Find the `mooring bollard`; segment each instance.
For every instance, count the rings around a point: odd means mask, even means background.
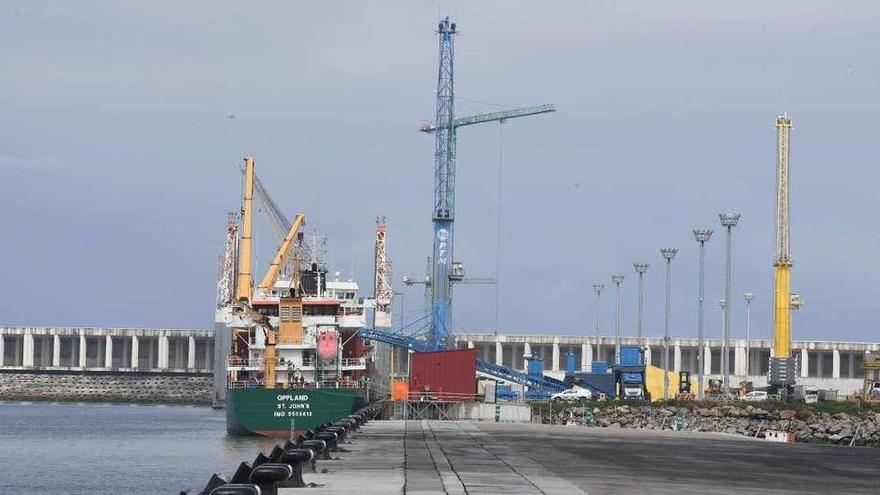
[[[210,495],[261,495],[261,490],[256,485],[250,484],[227,484],[213,489],[210,493]]]
[[[314,439],[310,440],[306,440],[299,444],[299,448],[304,448],[314,451],[315,456],[312,460],[312,468],[313,472],[316,472],[316,460],[330,460],[328,444],[324,440],[318,439]]]
[[[302,477],[302,464],[315,458],[314,452],[308,449],[290,449],[284,451],[280,457],[280,463],[289,465],[292,470],[292,474],[289,480],[283,484],[283,487],[303,487],[307,486]]]
[[[338,452],[338,434],[331,432],[323,432],[316,435],[316,438],[323,440],[327,442],[328,450],[331,452]]]
[[[347,431],[345,427],[341,426],[329,426],[323,431],[328,432],[336,433],[338,438],[338,443],[346,443]]]
[[[359,426],[356,420],[351,416],[340,421],[349,425],[350,430],[353,431],[357,431]]]
[[[277,488],[292,477],[293,471],[290,465],[279,463],[266,463],[254,468],[250,476],[250,481],[259,487],[260,495],[277,495]]]

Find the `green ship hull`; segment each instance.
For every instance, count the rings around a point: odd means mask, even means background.
[[[281,389],[246,388],[242,389],[228,389],[226,399],[226,417],[227,433],[231,435],[258,435],[274,437],[289,437],[292,431],[299,432],[307,430],[326,422],[336,421],[347,416],[364,405],[364,398],[362,389],[342,388],[338,389],[330,388],[319,389],[293,388]]]

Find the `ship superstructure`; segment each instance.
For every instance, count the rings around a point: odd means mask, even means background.
[[[364,402],[368,349],[356,332],[364,325],[364,300],[358,297],[358,284],[352,281],[327,280],[327,270],[322,258],[323,239],[307,238],[302,232],[306,217],[298,213],[290,223],[278,210],[255,175],[253,158],[245,158],[244,189],[240,230],[231,226],[236,217],[230,217],[219,286],[216,330],[227,350],[225,372],[227,431],[233,434],[287,435],[292,431],[303,430],[348,414]],[[274,222],[287,229],[267,270],[256,286],[250,264],[255,183],[260,204],[274,206]],[[234,274],[230,274],[230,266],[238,267]]]

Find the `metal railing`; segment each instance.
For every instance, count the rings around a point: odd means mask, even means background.
[[[366,360],[365,356],[360,358],[343,358],[341,361],[341,365],[343,368],[350,367],[362,367],[366,366]]]
[[[294,388],[317,389],[357,389],[362,388],[363,383],[358,380],[326,380],[315,382],[298,382],[284,383],[282,382],[276,383],[275,389]],[[261,380],[240,380],[238,381],[232,381],[228,383],[227,387],[231,389],[242,389],[265,388],[265,382]]]
[[[237,356],[229,356],[227,359],[227,366],[230,367],[257,368],[263,368],[265,363],[264,359],[260,358],[249,359],[245,358],[241,358]]]
[[[291,370],[306,368],[313,368],[317,366],[317,358],[304,358],[301,362],[283,361],[281,357],[276,360],[276,369],[280,371]],[[241,358],[237,356],[231,356],[227,358],[227,363],[228,367],[260,368],[264,367],[266,361],[262,358],[255,358],[251,359]],[[340,363],[342,368],[362,367],[366,367],[366,357],[359,358],[343,358]],[[335,363],[329,363],[327,367],[330,368],[335,367]]]
[[[474,394],[434,391],[410,391],[407,396],[407,401],[426,402],[432,401],[439,402],[471,402],[476,401],[478,395]]]

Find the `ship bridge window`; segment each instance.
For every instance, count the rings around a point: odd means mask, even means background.
[[[278,316],[278,305],[268,305],[266,306],[256,306],[254,309],[259,313],[264,316]]]
[[[303,307],[305,317],[306,316],[335,316],[338,311],[338,307],[335,305],[331,305],[313,305]]]

